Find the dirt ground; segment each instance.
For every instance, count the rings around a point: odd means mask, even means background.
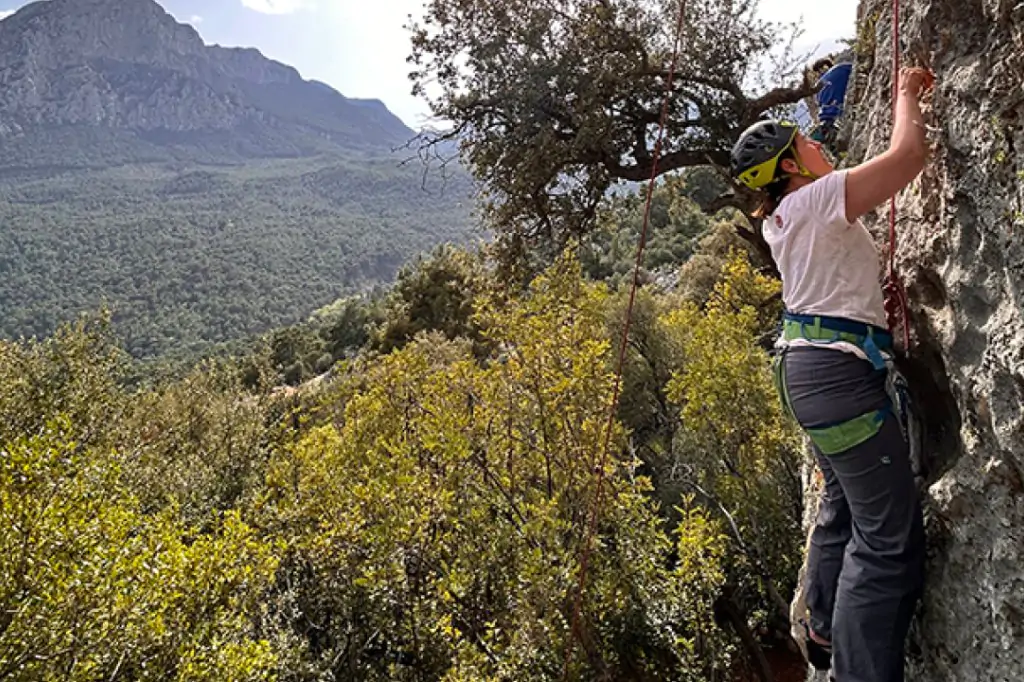
[[[801,654],[789,651],[784,645],[772,648],[766,649],[765,654],[773,672],[774,682],[803,682],[807,681],[808,667]],[[736,671],[734,682],[760,682],[760,678],[748,665],[744,666]]]

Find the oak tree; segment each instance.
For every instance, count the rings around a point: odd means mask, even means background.
[[[514,252],[545,245],[555,252],[567,239],[588,231],[608,190],[617,182],[643,182],[651,176],[659,119],[675,43],[679,0],[428,0],[423,18],[411,24],[414,93],[426,99],[435,118],[452,124],[449,130],[424,136],[423,145],[435,148],[455,142],[486,193],[483,208],[501,243]],[[725,167],[731,145],[740,131],[763,115],[795,103],[814,90],[799,74],[789,46],[799,30],[795,25],[783,26],[758,17],[756,0],[684,0],[686,4],[658,174],[699,166]],[[749,197],[732,190],[708,209],[726,204],[749,205]],[[790,84],[767,87],[766,82]]]

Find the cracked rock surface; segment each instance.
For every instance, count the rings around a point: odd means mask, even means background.
[[[1017,0],[902,0],[900,25],[901,59],[932,67],[937,85],[925,111],[931,154],[924,174],[899,196],[897,265],[910,297],[914,344],[908,373],[927,421],[928,445],[924,465],[929,552],[926,593],[907,646],[909,682],[1010,682],[1024,679],[1024,85],[1024,3]],[[848,126],[850,163],[884,151],[891,129],[892,20],[890,0],[862,0],[859,10],[857,55]],[[882,245],[887,240],[888,216],[884,208],[866,221]],[[808,512],[817,504],[813,486],[808,486]]]

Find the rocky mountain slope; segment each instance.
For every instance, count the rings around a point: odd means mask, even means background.
[[[414,134],[379,102],[348,99],[323,84],[303,80],[295,69],[265,58],[256,50],[206,46],[193,27],[178,23],[153,0],[52,0],[30,4],[0,24],[0,138],[16,148],[47,146],[38,136],[41,128],[103,127],[123,132],[125,138],[177,147],[215,132],[231,132],[233,139],[222,146],[244,156],[299,154],[355,146],[372,148],[404,143]],[[90,138],[84,134],[80,143],[87,148]]]
[[[938,83],[927,113],[932,154],[925,174],[900,196],[898,265],[908,287],[916,345],[910,358],[928,424],[929,444],[925,469],[930,558],[925,599],[912,633],[908,679],[912,682],[1010,681],[1024,679],[1024,125],[1024,4],[1010,0],[903,0],[900,33],[902,53],[932,67]],[[850,154],[853,161],[884,151],[891,128],[890,100],[892,7],[889,0],[862,0]],[[881,211],[874,225],[881,242],[887,230],[886,215]]]
[[[256,50],[206,46],[194,28],[178,23],[153,0],[52,0],[29,4],[0,24],[0,335],[47,334],[61,321],[106,302],[112,306],[132,352],[141,357],[203,347],[295,321],[354,288],[388,280],[404,260],[441,242],[467,238],[471,185],[461,171],[443,180],[417,163],[401,164],[415,153],[402,147],[416,135],[378,101],[348,99],[322,83],[303,80],[295,69],[265,58]]]

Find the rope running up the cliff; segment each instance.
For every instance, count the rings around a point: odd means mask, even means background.
[[[896,198],[894,194],[890,199],[889,212],[889,254],[888,273],[884,287],[886,296],[885,308],[890,329],[895,330],[898,325],[902,327],[905,353],[909,353],[911,340],[910,335],[910,322],[909,305],[906,291],[895,265],[895,256],[897,248],[897,236],[896,229],[897,217]],[[899,92],[900,46],[900,9],[899,0],[892,0],[892,56],[891,91],[893,124],[895,125],[897,101]]]
[[[686,0],[680,0],[678,17],[676,24],[670,68],[665,83],[657,137],[652,156],[652,163],[641,233],[637,248],[631,289],[621,338],[612,397],[600,459],[596,471],[596,490],[589,512],[589,517],[581,555],[579,577],[572,613],[570,637],[567,644],[563,672],[563,680],[568,679],[571,662],[579,627],[579,619],[589,560],[603,498],[603,488],[611,435],[620,395],[622,375],[632,320],[635,298],[639,285],[639,273],[647,237],[655,183],[658,173],[658,165],[661,155],[673,82],[677,70],[680,47],[685,22]]]

